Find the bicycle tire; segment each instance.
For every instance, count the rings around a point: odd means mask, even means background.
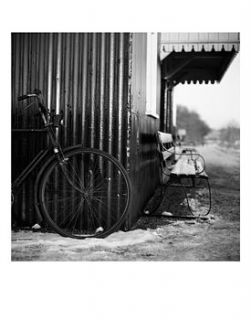
[[[42,214],[50,227],[59,234],[63,236],[80,239],[95,237],[105,237],[115,231],[117,231],[125,219],[131,202],[131,185],[129,177],[125,169],[115,157],[100,150],[79,148],[64,152],[66,160],[63,164],[56,159],[52,160],[45,169],[40,181],[39,192],[38,196]]]

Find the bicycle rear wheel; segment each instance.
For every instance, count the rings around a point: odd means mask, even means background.
[[[49,225],[57,232],[63,236],[82,239],[90,237],[104,237],[117,230],[123,222],[129,207],[131,198],[131,184],[127,173],[119,161],[112,156],[102,151],[94,149],[77,148],[64,154],[66,159],[63,163],[55,160],[46,168],[41,180],[39,192],[39,200],[43,214]]]

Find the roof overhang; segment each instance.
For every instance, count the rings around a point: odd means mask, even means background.
[[[222,51],[216,51],[213,47],[211,51],[206,51],[203,48],[199,51],[192,50],[187,52],[183,50],[178,52],[174,51],[170,52],[162,61],[162,77],[174,85],[181,83],[197,83],[195,82],[204,83],[202,82],[209,83],[220,82],[224,74],[234,58],[238,51],[233,46],[231,51],[226,51],[223,46]]]

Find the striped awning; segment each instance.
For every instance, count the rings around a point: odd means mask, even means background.
[[[220,81],[234,57],[239,50],[240,42],[238,33],[161,33],[160,57],[162,64],[162,77],[174,84],[181,83],[199,82],[212,83]]]
[[[190,51],[198,52],[202,51],[209,52],[213,51],[217,52],[222,51],[233,51],[238,52],[240,44],[240,37],[239,33],[161,33],[160,59],[162,60],[172,52],[192,52]]]

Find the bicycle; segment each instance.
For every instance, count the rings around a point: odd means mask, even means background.
[[[36,89],[31,93],[18,97],[18,102],[29,98],[34,100],[27,108],[36,103],[43,122],[44,128],[49,138],[49,143],[46,150],[40,151],[28,165],[23,170],[15,180],[12,185],[12,203],[14,202],[16,193],[19,189],[21,185],[35,168],[41,164],[41,168],[37,175],[34,188],[35,197],[34,201],[37,212],[42,214],[49,227],[62,236],[80,239],[95,237],[105,237],[115,231],[117,231],[125,220],[131,201],[131,183],[128,175],[125,169],[115,157],[103,151],[92,148],[86,148],[81,145],[77,145],[62,149],[56,135],[55,128],[61,126],[63,118],[62,114],[57,115],[50,113],[45,104],[40,90]]]

